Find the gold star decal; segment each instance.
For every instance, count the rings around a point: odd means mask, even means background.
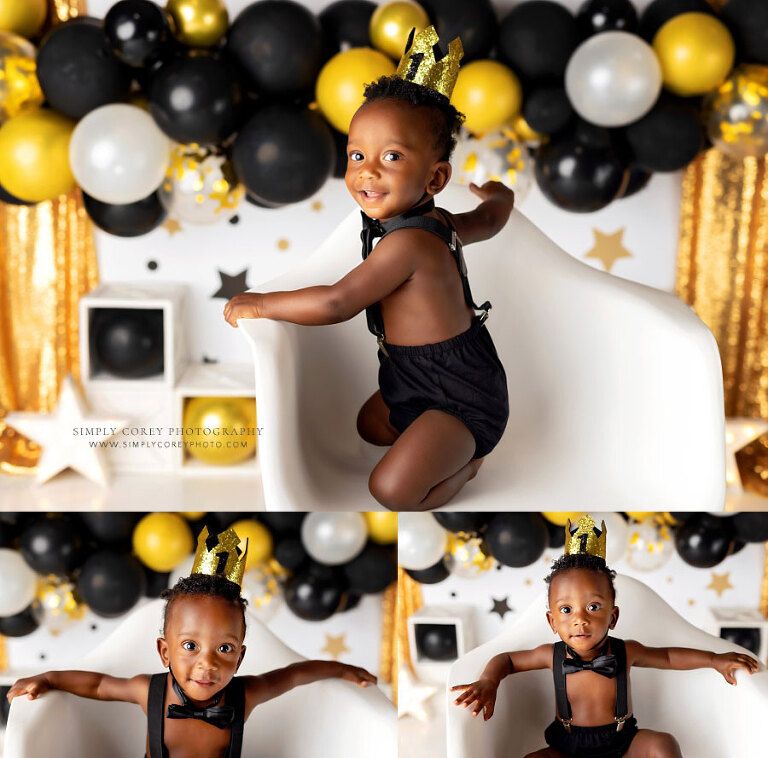
[[[176,233],[182,231],[182,228],[179,222],[176,219],[168,218],[162,225],[163,228],[167,230],[170,236],[172,236]]]
[[[278,240],[277,245],[278,249],[282,251],[288,250],[290,246],[290,242],[288,239],[282,238]]]
[[[601,261],[606,271],[610,272],[616,261],[622,258],[632,257],[631,253],[624,247],[622,240],[625,228],[623,227],[612,234],[606,234],[594,228],[593,232],[595,240],[594,246],[586,253],[585,258],[595,258]]]
[[[326,643],[321,652],[326,653],[336,661],[342,654],[350,652],[350,650],[346,645],[345,638],[347,634],[343,634],[336,636],[325,633]]]
[[[714,590],[720,598],[724,592],[729,589],[733,589],[734,587],[730,582],[730,571],[723,574],[717,574],[716,572],[712,572],[712,578],[710,584],[705,588]]]
[[[311,203],[311,210],[317,212],[321,211],[323,209],[323,205],[322,201],[316,200]]]

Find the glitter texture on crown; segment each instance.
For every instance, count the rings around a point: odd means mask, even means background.
[[[191,573],[223,577],[241,587],[246,564],[247,548],[247,540],[245,550],[240,550],[239,545],[241,540],[232,527],[216,535],[210,536],[207,527],[204,527],[199,536],[197,549]]]
[[[588,515],[583,515],[574,527],[568,519],[565,529],[566,529],[565,555],[576,554],[589,554],[606,560],[606,542],[607,534],[604,520],[602,521],[601,528],[597,528],[595,521]]]
[[[447,54],[443,54],[439,46],[439,38],[434,26],[430,26],[417,34],[413,28],[407,42],[405,52],[400,61],[396,73],[397,77],[429,88],[450,99],[456,82],[463,53],[463,47],[458,36],[450,42]]]

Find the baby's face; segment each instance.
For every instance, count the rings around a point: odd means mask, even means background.
[[[614,598],[608,577],[597,571],[581,569],[570,569],[554,576],[549,589],[549,603],[550,609],[547,613],[547,618],[553,631],[582,657],[589,657],[597,654],[599,647],[609,630],[614,628],[618,619],[619,609],[614,604]]]
[[[450,177],[450,163],[440,160],[434,144],[433,131],[428,113],[422,108],[396,100],[378,100],[363,106],[355,115],[350,126],[347,152],[348,160],[345,179],[349,191],[367,215],[380,220],[387,220],[404,212],[415,205],[426,191],[431,195],[441,191]]]
[[[158,651],[164,666],[170,666],[173,673],[182,688],[192,701],[201,704],[211,699],[227,685],[235,675],[245,653],[243,642],[245,631],[241,613],[237,605],[229,601],[215,597],[190,595],[176,598],[168,610],[164,637],[157,639]]]

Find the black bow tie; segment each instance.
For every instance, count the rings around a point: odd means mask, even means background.
[[[365,213],[361,211],[363,226],[361,233],[361,239],[363,244],[362,249],[362,256],[365,260],[373,250],[373,240],[384,235],[384,229],[378,220],[368,217]]]
[[[615,655],[603,653],[608,647],[607,643],[602,649],[600,655],[591,660],[582,660],[569,646],[568,651],[573,657],[563,659],[562,668],[565,675],[582,671],[591,671],[611,679],[617,675],[618,667]]]
[[[167,709],[166,718],[179,719],[190,718],[204,721],[220,729],[229,728],[234,719],[234,708],[230,706],[221,706],[217,704],[222,700],[223,692],[219,693],[210,706],[199,708],[192,705],[186,694],[172,675],[173,688],[183,705],[170,704]]]

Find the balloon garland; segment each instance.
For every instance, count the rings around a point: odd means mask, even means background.
[[[117,236],[138,236],[155,230],[165,216],[203,225],[231,218],[242,196],[265,209],[298,202],[314,194],[329,177],[343,174],[343,135],[369,81],[392,72],[410,30],[432,23],[445,43],[459,34],[466,53],[454,96],[472,138],[505,132],[536,153],[535,179],[550,201],[571,212],[592,212],[642,189],[653,172],[675,171],[689,164],[705,146],[702,120],[714,145],[735,158],[768,155],[765,112],[768,96],[768,5],[762,0],[727,0],[718,18],[706,0],[655,0],[639,15],[631,0],[587,0],[575,14],[554,0],[523,0],[498,21],[490,0],[395,0],[377,5],[367,0],[337,0],[316,16],[296,0],[255,0],[230,20],[224,0],[168,0],[164,9],[149,0],[119,0],[102,19],[79,16],[39,37],[47,9],[43,0],[8,0],[0,12],[0,182],[2,202],[33,203],[54,198],[78,182],[88,195],[86,210],[100,228]],[[167,180],[172,149],[186,155],[205,148],[216,177],[202,194]],[[578,136],[579,120],[611,129],[611,144],[585,146]],[[499,171],[480,166],[488,177]],[[135,104],[144,98],[148,113]],[[500,179],[515,186],[505,172]],[[198,187],[192,171],[189,186]]]

